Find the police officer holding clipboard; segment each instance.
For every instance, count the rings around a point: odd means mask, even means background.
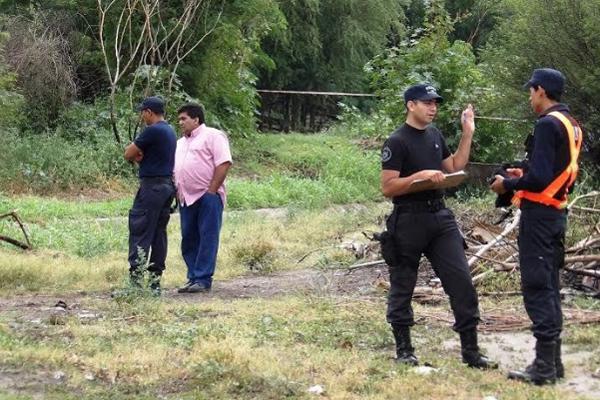
[[[452,212],[445,206],[442,190],[436,189],[412,192],[411,183],[420,180],[431,180],[434,184],[443,182],[446,177],[443,172],[452,173],[462,170],[468,162],[473,134],[475,129],[473,108],[470,104],[462,113],[462,134],[458,150],[451,154],[440,131],[431,124],[436,115],[438,106],[443,100],[432,85],[420,84],[408,88],[403,95],[407,111],[406,122],[387,138],[382,150],[382,162],[381,185],[383,194],[393,200],[394,209],[387,221],[388,241],[382,241],[382,251],[389,267],[391,286],[388,299],[387,320],[391,325],[396,344],[397,362],[412,365],[419,364],[411,343],[410,327],[415,324],[411,302],[416,281],[420,258],[425,253],[448,296],[455,318],[453,329],[460,334],[463,362],[470,367],[485,369],[496,368],[496,364],[480,353],[477,340],[477,326],[479,321],[478,298],[472,281],[463,246],[464,241]]]

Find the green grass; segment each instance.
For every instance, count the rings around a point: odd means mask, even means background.
[[[505,399],[569,399],[584,398],[554,387],[538,387],[507,381],[502,371],[486,372],[468,369],[460,363],[458,351],[448,351],[440,339],[455,336],[447,326],[415,326],[414,337],[419,356],[435,365],[439,370],[428,376],[420,375],[405,367],[395,365],[392,360],[393,340],[383,316],[386,301],[383,297],[370,301],[304,296],[285,296],[274,299],[257,299],[226,301],[217,300],[200,304],[184,304],[175,300],[161,301],[142,299],[132,304],[87,300],[81,306],[99,313],[102,318],[84,322],[75,317],[66,318],[61,324],[49,324],[47,319],[42,319],[42,331],[27,321],[11,329],[6,320],[0,323],[0,357],[3,367],[21,371],[25,376],[36,373],[62,371],[66,377],[65,382],[45,386],[45,398],[114,399],[163,397],[176,399],[309,399],[308,388],[320,384],[330,399],[397,399],[400,392],[403,399],[479,399],[489,396]],[[425,307],[417,305],[415,311],[419,315]],[[25,387],[34,383],[24,377]]]
[[[17,210],[19,215],[24,221],[31,222],[46,222],[54,220],[63,220],[67,219],[76,220],[90,218],[110,218],[120,216],[126,216],[133,200],[133,195],[130,196],[121,194],[116,198],[108,200],[103,200],[95,201],[84,197],[80,199],[76,198],[64,198],[44,197],[31,195],[19,196],[11,196],[0,194],[0,214],[14,210]]]
[[[395,399],[400,395],[407,399],[481,399],[489,395],[501,399],[583,399],[570,390],[553,387],[536,387],[507,381],[503,371],[474,371],[462,366],[458,350],[445,348],[443,342],[457,337],[444,322],[415,326],[414,339],[419,357],[440,369],[428,377],[392,363],[393,341],[385,316],[385,292],[375,290],[368,297],[350,293],[341,296],[319,291],[308,293],[294,291],[270,298],[228,299],[188,302],[176,297],[132,296],[112,301],[106,294],[112,289],[122,287],[127,274],[126,247],[127,228],[124,218],[95,221],[96,216],[120,215],[119,201],[95,208],[57,207],[50,218],[42,215],[30,226],[36,250],[26,254],[3,245],[0,250],[0,301],[43,301],[44,307],[0,307],[0,371],[10,371],[22,389],[19,395],[0,391],[0,398],[97,399],[311,399],[308,388],[320,384],[329,399]],[[300,207],[260,211],[228,211],[225,216],[216,279],[222,282],[244,275],[262,274],[266,280],[271,272],[305,268],[326,269],[353,264],[354,256],[339,246],[347,240],[367,242],[360,232],[377,230],[390,204],[370,203],[363,205],[317,209]],[[590,361],[577,366],[589,375],[598,368],[596,346],[597,326],[569,327],[565,344],[594,353]],[[178,248],[180,238],[176,218],[169,226],[170,250],[163,285],[169,289],[184,282],[185,270]],[[499,299],[481,298],[482,310],[522,310],[520,298]],[[433,312],[448,312],[447,302],[437,307],[414,304],[416,317]],[[68,314],[57,314],[51,305],[63,298],[73,307]],[[457,212],[469,212],[468,204],[452,202]],[[588,309],[596,305],[578,301],[575,305]],[[32,211],[44,201],[36,199],[29,207]],[[66,376],[61,382],[53,377],[58,371]],[[87,312],[97,316],[90,319],[77,316]]]
[[[85,192],[79,197],[77,182],[70,182],[59,198],[9,194],[11,185],[1,186],[5,192],[0,198],[0,213],[17,208],[29,230],[35,250],[25,253],[0,243],[0,300],[44,299],[47,309],[20,307],[0,309],[0,372],[12,371],[24,391],[19,393],[0,392],[0,399],[46,398],[51,399],[310,399],[308,387],[322,385],[328,399],[481,399],[488,396],[504,399],[579,399],[583,397],[565,389],[553,387],[540,388],[507,381],[502,371],[484,372],[467,369],[460,363],[458,351],[444,348],[443,341],[457,336],[444,324],[418,325],[414,331],[418,356],[440,368],[434,375],[424,376],[392,363],[393,343],[385,317],[385,293],[376,290],[367,298],[350,293],[337,296],[318,291],[311,293],[289,293],[272,298],[216,299],[194,303],[171,297],[130,296],[119,300],[108,300],[108,291],[123,286],[127,275],[127,213],[136,187],[132,178],[123,178],[106,201],[103,194]],[[229,205],[225,215],[215,280],[224,281],[247,275],[267,276],[273,272],[309,268],[325,271],[355,263],[355,256],[340,246],[347,240],[367,242],[361,232],[377,231],[390,205],[380,201],[378,150],[364,150],[340,132],[334,135],[263,135],[233,143],[235,165],[228,183]],[[465,187],[450,202],[457,217],[491,215],[493,195]],[[180,237],[178,221],[175,216],[169,226],[169,253],[163,286],[171,290],[185,280],[185,268],[179,252]],[[589,362],[578,366],[588,375],[600,367],[597,346],[597,326],[568,327],[567,345],[593,352]],[[482,310],[522,310],[520,297],[502,299],[481,298]],[[518,285],[516,275],[496,274],[480,290],[514,290]],[[51,303],[61,298],[77,301],[69,315],[56,314]],[[572,305],[584,309],[598,310],[598,300],[574,299]],[[447,310],[447,305],[432,307],[415,304],[415,315]],[[18,236],[18,230],[11,221],[0,221],[0,233]],[[90,319],[77,317],[86,309],[98,316]],[[278,210],[247,211],[263,207],[286,207]],[[53,376],[58,370],[66,376],[58,383]],[[36,192],[37,185],[25,189]]]
[[[345,136],[321,134],[316,135],[294,134],[261,134],[253,137],[232,142],[234,165],[227,181],[230,209],[249,209],[267,207],[293,206],[313,208],[337,204],[382,200],[379,190],[379,158],[377,150],[365,150]],[[66,145],[47,144],[50,148],[45,148],[43,140],[36,152],[36,175],[23,177],[21,171],[6,168],[0,186],[5,194],[0,194],[0,211],[18,208],[25,218],[31,220],[54,217],[62,218],[68,214],[73,218],[126,215],[134,190],[137,185],[132,169],[126,166],[124,170],[100,170],[93,151],[84,152],[75,160],[70,157],[61,158],[57,155]],[[111,197],[116,197],[115,191],[124,193],[119,200],[93,201],[99,188],[112,187]],[[68,177],[72,167],[62,169],[55,167],[61,160],[65,163],[76,163],[79,169],[94,168],[89,171]],[[23,192],[44,195],[53,194],[70,200],[31,196],[15,196],[10,194]],[[4,154],[5,160],[0,156],[0,165],[21,165],[22,161],[10,159],[10,154]],[[67,212],[66,208],[73,207],[72,200],[79,199],[78,212]],[[21,146],[31,138],[6,138],[2,140],[14,140]],[[52,162],[43,159],[47,153]],[[116,151],[113,157],[122,157]]]
[[[234,162],[239,159],[239,164],[234,165],[233,174],[229,184],[230,194],[229,205],[233,208],[277,207],[286,205],[296,205],[308,207],[320,207],[332,204],[371,201],[381,199],[379,192],[379,159],[377,151],[362,149],[343,136],[289,134],[285,135],[276,135],[262,134],[234,148]]]
[[[354,262],[351,254],[336,247],[345,239],[363,230],[372,231],[380,229],[377,224],[389,207],[381,204],[371,204],[366,206],[345,208],[331,208],[325,214],[319,210],[290,209],[277,212],[230,211],[225,214],[218,261],[217,279],[228,278],[249,273],[262,273],[314,266],[326,259],[345,264]],[[75,218],[71,215],[65,215],[65,219],[52,218],[27,225],[34,248],[33,252],[24,253],[5,243],[0,243],[0,292],[27,292],[32,291],[57,292],[70,289],[81,290],[107,290],[121,284],[127,268],[127,219],[119,218],[98,221],[92,218]],[[179,285],[185,278],[185,268],[179,252],[180,234],[178,216],[174,215],[168,227],[169,241],[169,251],[165,281],[167,285]],[[19,233],[14,224],[4,221],[0,223],[0,230],[17,238]],[[302,256],[320,247],[324,248],[308,257],[301,263],[297,263]],[[367,242],[366,238],[358,236],[360,241]],[[74,215],[80,212],[74,208]]]

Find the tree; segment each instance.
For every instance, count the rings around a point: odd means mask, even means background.
[[[279,0],[279,5],[286,18],[288,29],[285,35],[268,37],[264,45],[265,51],[273,60],[275,68],[260,68],[258,87],[268,89],[331,91],[362,91],[368,88],[367,78],[363,71],[363,66],[367,61],[384,48],[390,39],[390,35],[403,35],[403,16],[402,5],[406,2],[394,0],[372,0],[367,2],[360,0]],[[336,109],[335,101],[325,104],[321,97],[305,97],[292,100],[286,98],[280,106],[286,114],[285,120],[300,121],[305,119],[305,114],[313,108]]]
[[[71,18],[59,13],[40,11],[35,11],[30,18],[23,16],[15,16],[7,18],[8,38],[4,47],[4,57],[10,68],[15,74],[18,85],[21,89],[26,102],[28,111],[37,117],[30,121],[31,127],[36,130],[42,130],[49,125],[53,125],[64,108],[68,106],[77,95],[77,85],[74,62],[70,50],[69,35],[72,30]]]
[[[207,119],[212,125],[217,126],[234,136],[248,136],[256,132],[256,124],[258,101],[258,95],[256,89],[256,70],[273,68],[273,61],[263,48],[263,42],[266,37],[282,36],[287,28],[286,21],[275,0],[248,0],[240,1],[230,0],[225,2],[220,23],[212,34],[191,54],[186,63],[181,69],[181,83],[188,94],[201,100],[207,111]]]
[[[146,74],[144,95],[161,91],[166,97],[172,93],[174,83],[177,78],[177,71],[183,60],[193,52],[207,36],[211,34],[219,22],[222,12],[218,12],[215,18],[209,19],[208,16],[211,5],[211,0],[187,0],[179,7],[168,7],[159,0],[97,0],[98,20],[98,37],[110,86],[110,116],[113,132],[117,143],[121,143],[116,114],[117,92],[123,79],[133,72],[133,81],[129,86],[130,105],[132,109],[136,83],[141,71]],[[160,83],[160,69],[168,71],[162,88],[156,88]]]
[[[455,21],[450,16],[444,7],[444,2],[440,0],[432,0],[427,7],[422,30],[418,29],[406,40],[375,57],[366,67],[370,75],[373,87],[381,99],[379,112],[390,118],[394,126],[400,125],[405,119],[405,106],[402,94],[410,85],[426,82],[433,84],[444,98],[444,102],[440,108],[435,123],[446,136],[451,146],[457,145],[457,133],[460,129],[459,114],[469,102],[475,105],[477,113],[493,113],[498,94],[482,66],[478,64],[471,45],[460,40],[450,41]],[[492,125],[478,122],[477,133],[474,138],[473,155],[475,160],[500,162],[512,159],[519,147],[509,125]],[[392,127],[384,127],[381,129],[392,129]]]
[[[600,2],[595,0],[505,0],[504,3],[511,15],[493,32],[492,38],[486,47],[483,57],[498,88],[503,94],[502,102],[497,105],[517,115],[525,113],[528,108],[525,94],[520,87],[529,77],[533,68],[546,67],[556,68],[565,74],[567,83],[564,99],[571,107],[573,112],[580,120],[586,132],[584,146],[588,151],[596,152],[596,160],[600,161],[600,138],[597,133],[600,129],[600,101],[597,95],[600,90],[600,70],[597,62],[600,58],[600,25],[598,21],[600,14]]]

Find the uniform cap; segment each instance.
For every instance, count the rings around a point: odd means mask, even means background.
[[[565,81],[565,77],[560,71],[548,68],[544,68],[540,69],[536,69],[534,70],[530,79],[523,87],[524,89],[528,89],[533,86],[540,86],[544,88],[547,92],[558,93],[562,93],[564,88]]]
[[[438,94],[433,86],[429,84],[420,84],[409,87],[404,93],[404,98],[405,104],[410,101],[419,100],[423,101],[435,99],[439,103],[443,102],[443,98]]]
[[[143,110],[148,109],[153,112],[159,114],[164,114],[165,104],[162,98],[156,96],[152,96],[144,99],[136,108],[138,112]]]

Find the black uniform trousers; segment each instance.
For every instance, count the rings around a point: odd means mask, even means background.
[[[521,215],[518,240],[522,289],[525,308],[533,324],[532,331],[537,339],[545,341],[557,339],[562,331],[562,314],[560,300],[560,293],[559,270],[564,266],[564,246],[566,226],[566,212],[555,208],[541,205],[523,200],[521,208]]]
[[[479,321],[478,298],[471,277],[464,250],[464,240],[451,210],[444,207],[440,209],[420,210],[396,205],[394,211],[387,221],[387,230],[393,234],[396,248],[397,265],[389,266],[390,280],[390,288],[387,311],[387,321],[392,324],[408,326],[415,325],[411,301],[416,283],[419,264],[422,253],[428,258],[436,274],[440,279],[445,292],[449,295],[450,303],[455,318],[454,331],[461,332],[476,328]]]
[[[160,276],[165,268],[165,262],[167,254],[167,227],[170,217],[170,207],[175,195],[175,187],[171,177],[140,178],[140,186],[137,192],[132,208],[129,212],[129,253],[128,258],[130,266],[130,274],[136,274],[139,270],[142,262],[148,263],[148,271],[156,275]],[[150,253],[149,261],[147,258]]]

